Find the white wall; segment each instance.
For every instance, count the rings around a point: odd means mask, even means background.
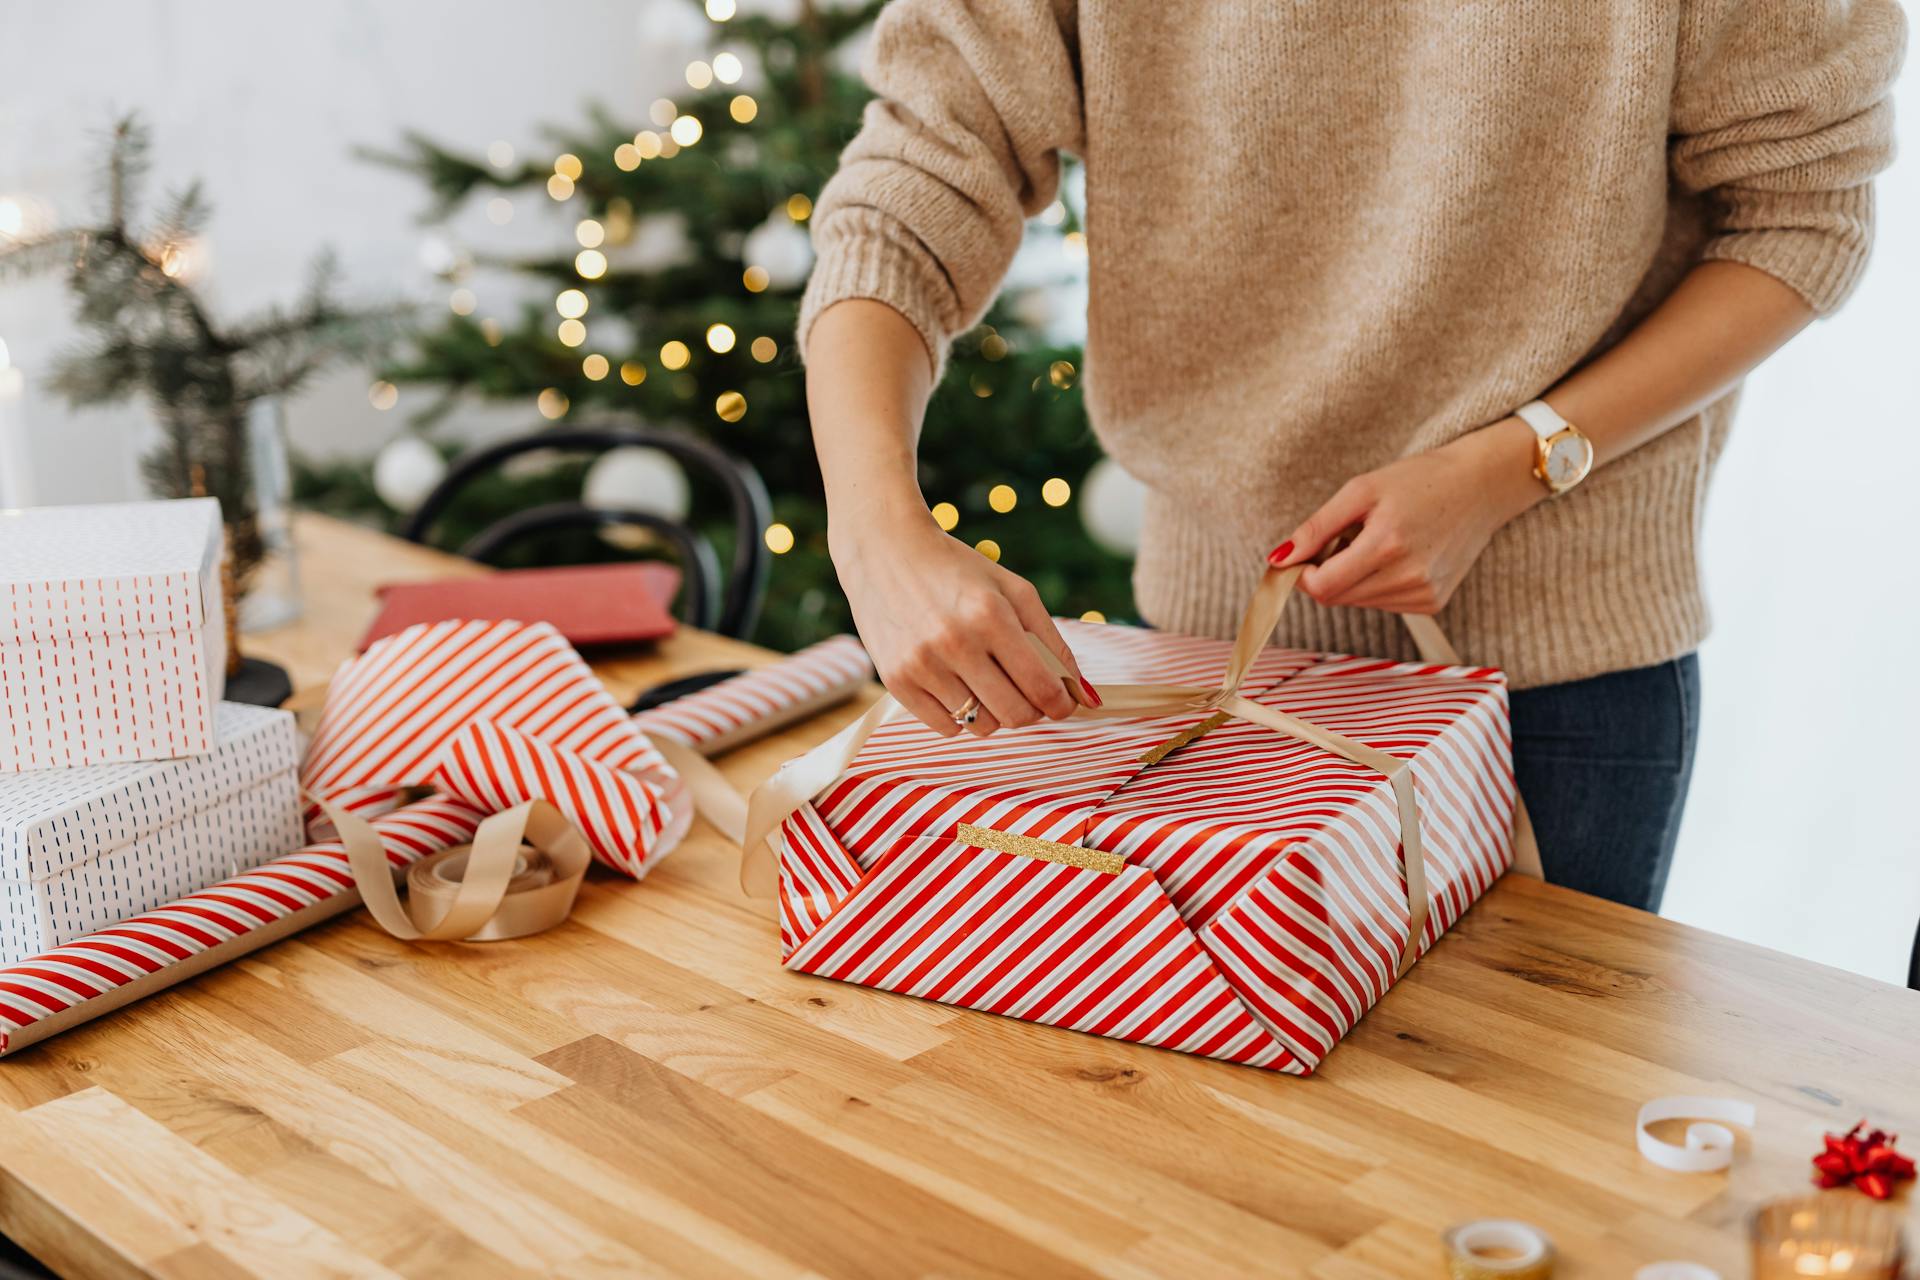
[[[1704,710],[1698,767],[1664,915],[1894,982],[1903,981],[1920,911],[1920,526],[1920,318],[1920,153],[1910,109],[1903,120],[1906,153],[1878,183],[1879,233],[1871,269],[1844,311],[1804,333],[1749,379],[1735,432],[1712,493],[1704,557],[1716,630],[1702,652]],[[1908,106],[1920,84],[1911,55],[1903,78]]]
[[[571,0],[562,6],[491,0],[390,3],[344,0],[298,5],[230,0],[153,0],[114,7],[110,20],[91,6],[0,0],[0,198],[25,196],[62,222],[90,214],[101,135],[118,111],[139,109],[155,132],[154,195],[201,176],[216,210],[206,241],[205,285],[223,315],[290,298],[322,245],[338,251],[350,298],[421,298],[442,306],[447,292],[425,267],[424,189],[409,176],[356,159],[355,147],[390,147],[410,128],[481,153],[496,138],[546,160],[558,151],[538,134],[542,123],[573,124],[589,98],[637,121],[703,45],[712,24],[683,0]],[[138,492],[132,441],[148,418],[136,407],[74,415],[38,391],[33,377],[71,336],[62,285],[48,279],[0,289],[0,336],[27,377],[25,394],[0,408],[12,445],[0,438],[0,500],[83,501],[122,498]],[[399,430],[409,400],[383,415],[370,407],[364,373],[331,377],[293,407],[290,423],[298,444],[314,452],[368,453]],[[571,244],[571,218],[544,196],[519,196],[513,223],[498,229],[472,210],[454,228],[463,247],[523,254]],[[476,285],[485,308],[510,311],[507,284],[482,278]],[[538,422],[530,406],[478,415],[482,421]]]
[[[1673,917],[1896,981],[1920,911],[1920,847],[1911,795],[1920,785],[1920,585],[1913,548],[1914,479],[1920,476],[1920,322],[1920,159],[1909,157],[1881,182],[1881,235],[1873,271],[1847,311],[1802,337],[1754,378],[1709,511],[1708,574],[1719,627],[1703,656],[1706,706],[1699,769],[1666,909]],[[421,191],[410,179],[352,159],[353,146],[390,144],[406,127],[479,148],[500,137],[527,151],[540,121],[571,121],[591,96],[637,119],[703,42],[708,24],[679,0],[635,4],[590,0],[542,6],[509,0],[396,4],[335,0],[297,7],[232,0],[173,0],[115,7],[110,24],[87,6],[0,0],[0,195],[28,193],[67,217],[85,211],[97,133],[116,107],[139,107],[157,130],[159,185],[203,174],[217,205],[207,279],[220,306],[245,307],[288,295],[322,242],[340,250],[351,289],[367,295],[445,296],[422,265]],[[28,377],[25,397],[0,404],[0,498],[66,501],[123,497],[135,491],[129,441],[137,409],[73,417],[38,393],[32,379],[69,333],[58,283],[0,289],[0,336]],[[409,402],[384,415],[368,406],[364,376],[344,375],[318,387],[293,410],[294,435],[306,449],[368,452],[396,432]],[[526,198],[507,229],[469,218],[456,229],[463,245],[516,252],[568,242],[569,220],[543,199]],[[507,307],[507,284],[482,278],[481,309]],[[485,424],[532,422],[531,407],[479,417]],[[31,490],[20,483],[21,426],[34,463]]]

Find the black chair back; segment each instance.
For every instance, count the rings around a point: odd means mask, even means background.
[[[695,528],[654,513],[575,502],[549,503],[516,512],[487,526],[456,550],[460,555],[495,564],[508,546],[532,534],[559,528],[643,527],[674,549],[683,574],[682,617],[692,625],[744,639],[756,624],[771,562],[763,534],[771,520],[771,504],[763,480],[751,465],[704,440],[676,432],[624,427],[567,427],[540,430],[478,449],[456,460],[447,474],[405,522],[400,534],[409,540],[426,545],[435,522],[471,482],[515,456],[543,450],[601,453],[623,447],[653,448],[667,454],[689,472],[714,478],[725,492],[733,524],[732,552],[724,577],[711,542]]]

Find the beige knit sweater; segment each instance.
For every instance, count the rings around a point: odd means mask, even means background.
[[[1861,276],[1872,232],[1871,178],[1891,156],[1889,89],[1905,34],[1894,0],[1616,0],[1607,4],[1222,0],[897,0],[880,19],[866,68],[877,95],[813,216],[818,259],[801,314],[801,340],[820,310],[844,298],[879,299],[911,320],[940,364],[948,339],[979,321],[1033,215],[1055,198],[1061,151],[1084,158],[1091,297],[1084,387],[1090,419],[1112,458],[1150,489],[1134,584],[1142,616],[1167,629],[1230,635],[1268,549],[1347,479],[1505,416],[1615,340],[1702,258],[1744,261],[1787,282],[1822,313],[1835,309]],[[1661,662],[1695,648],[1709,628],[1696,557],[1707,480],[1731,422],[1732,396],[1501,530],[1440,619],[1469,660],[1505,666],[1519,688]],[[1300,647],[1393,656],[1407,649],[1392,617],[1299,602],[1278,637]]]

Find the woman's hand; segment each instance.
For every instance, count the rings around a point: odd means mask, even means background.
[[[1268,557],[1279,568],[1313,559],[1332,539],[1358,526],[1353,541],[1322,564],[1309,566],[1300,578],[1301,588],[1322,604],[1378,609],[1399,613],[1434,614],[1444,607],[1495,531],[1548,495],[1530,469],[1535,452],[1533,431],[1518,418],[1506,418],[1434,451],[1401,460],[1349,481]]]
[[[915,436],[931,387],[934,352],[907,318],[883,303],[855,297],[826,308],[813,323],[807,347],[809,410],[828,500],[830,551],[861,637],[890,693],[943,737],[956,733],[954,713],[976,699],[978,712],[969,727],[981,737],[1000,727],[1070,716],[1079,702],[1099,704],[1032,585],[942,532],[929,514],[916,479]],[[1072,691],[1034,651],[1028,634],[1038,638],[1073,675]]]
[[[1072,715],[1077,701],[1093,707],[1100,703],[1031,584],[941,531],[923,510],[830,530],[833,559],[861,637],[886,687],[907,709],[944,737],[959,731],[952,714],[977,697],[980,711],[969,728],[977,735]],[[1025,636],[1034,635],[1074,674],[1075,692],[1045,665]]]

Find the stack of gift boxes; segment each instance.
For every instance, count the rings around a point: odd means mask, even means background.
[[[290,712],[221,701],[226,661],[220,508],[212,499],[0,511],[0,824],[0,965],[14,963],[151,909],[302,845],[296,729]]]

